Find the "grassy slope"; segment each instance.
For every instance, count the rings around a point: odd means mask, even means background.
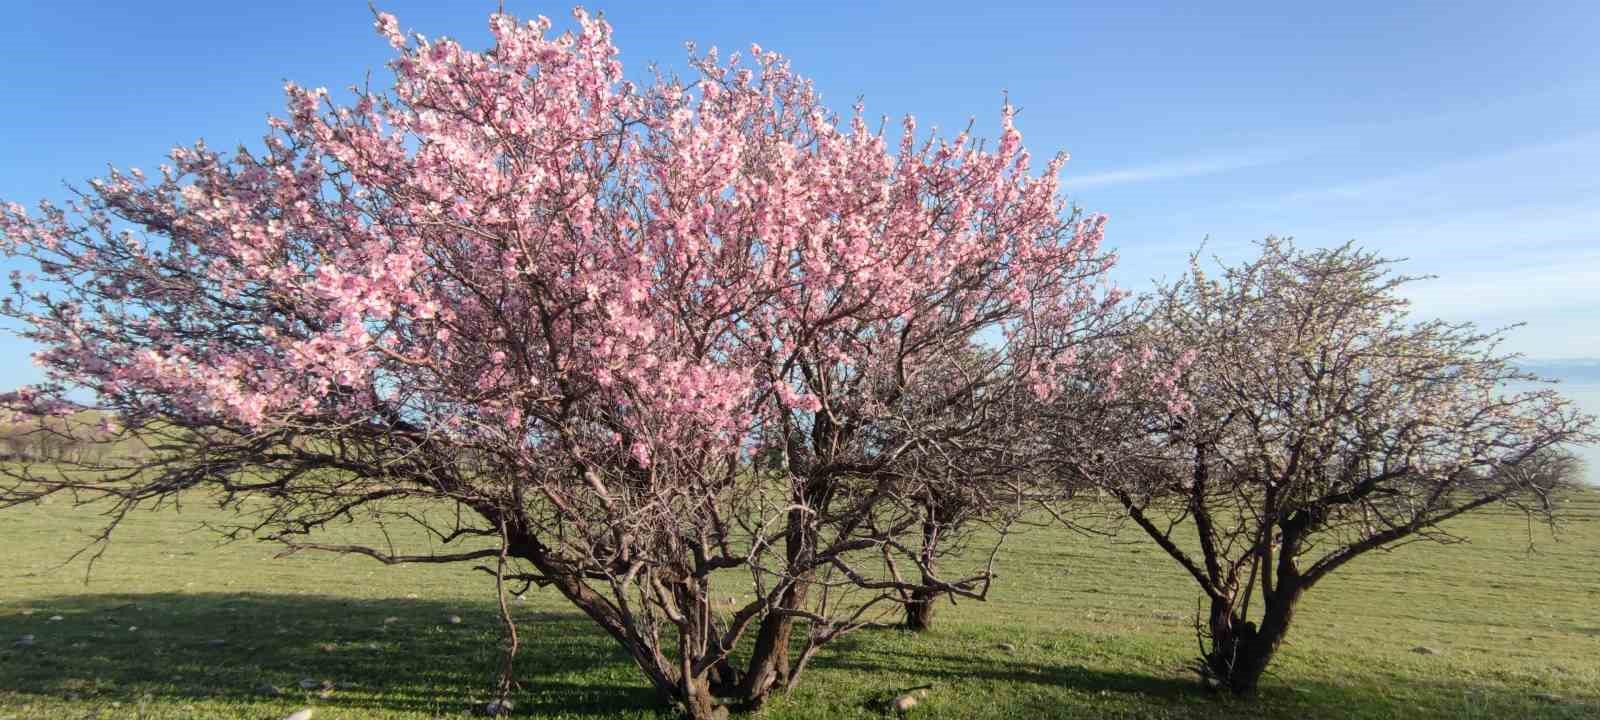
[[[913,716],[962,718],[1065,717],[1588,717],[1600,708],[1600,493],[1573,499],[1571,518],[1556,540],[1517,517],[1490,513],[1462,520],[1452,528],[1476,541],[1449,547],[1417,545],[1359,560],[1308,594],[1287,645],[1257,701],[1226,700],[1199,692],[1185,666],[1195,653],[1192,587],[1154,546],[1127,535],[1115,541],[1040,530],[1012,541],[995,601],[942,608],[937,630],[922,637],[891,630],[862,631],[819,657],[797,694],[770,707],[768,718],[881,717],[894,689],[934,682],[935,690]],[[358,559],[305,555],[274,561],[270,545],[224,544],[194,525],[217,515],[204,507],[133,517],[85,587],[81,563],[57,570],[95,519],[56,503],[0,514],[0,718],[277,718],[307,704],[319,707],[318,719],[460,717],[482,696],[495,667],[497,630],[491,582],[463,567],[386,567]],[[654,717],[654,700],[625,656],[552,594],[535,592],[516,605],[526,642],[518,669],[529,690],[519,698],[518,715],[599,718]],[[325,700],[296,687],[299,678],[331,679],[345,686]],[[265,682],[287,690],[276,699],[253,692]],[[24,633],[38,638],[31,649],[11,646]],[[1412,652],[1420,644],[1442,651],[1433,657]]]

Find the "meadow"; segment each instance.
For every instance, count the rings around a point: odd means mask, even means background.
[[[816,659],[800,689],[766,708],[764,718],[869,718],[893,715],[888,702],[906,687],[933,686],[911,717],[942,718],[1520,717],[1575,718],[1600,715],[1600,491],[1568,499],[1565,521],[1555,533],[1510,512],[1487,510],[1447,526],[1471,541],[1447,546],[1417,544],[1360,559],[1308,594],[1286,645],[1257,698],[1240,700],[1203,692],[1189,666],[1198,651],[1192,627],[1197,593],[1175,564],[1130,528],[1114,539],[1039,528],[1010,539],[992,601],[941,607],[935,630],[918,636],[898,629],[869,629],[847,637]],[[0,512],[0,718],[275,719],[311,706],[319,719],[467,717],[486,700],[498,662],[498,622],[492,580],[465,567],[428,565],[386,567],[365,559],[308,554],[276,559],[277,547],[249,541],[225,543],[202,525],[227,519],[204,503],[130,517],[86,582],[83,562],[63,564],[101,518],[59,502]],[[625,654],[552,592],[534,590],[512,604],[523,634],[516,716],[561,718],[665,718]]]

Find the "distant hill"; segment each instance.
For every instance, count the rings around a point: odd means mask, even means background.
[[[1519,364],[1528,371],[1546,378],[1560,381],[1555,390],[1573,401],[1582,412],[1600,416],[1600,358],[1579,358],[1575,359],[1526,360]],[[1586,462],[1588,482],[1600,487],[1600,445],[1590,445],[1571,448]]]
[[[1526,370],[1547,378],[1559,380],[1565,383],[1590,385],[1591,384],[1600,384],[1600,358],[1578,358],[1576,359],[1527,359],[1518,364]]]

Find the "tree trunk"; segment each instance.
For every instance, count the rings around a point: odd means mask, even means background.
[[[686,677],[681,680],[681,695],[679,699],[685,717],[689,720],[726,720],[729,714],[727,708],[716,704],[710,685],[709,679],[705,677]]]
[[[701,578],[694,580],[699,584],[677,583],[671,598],[690,620],[678,624],[678,650],[676,667],[663,651],[654,633],[642,633],[625,607],[618,607],[593,590],[581,575],[571,571],[552,558],[545,547],[517,524],[511,534],[510,550],[514,555],[529,562],[551,580],[551,584],[569,601],[599,625],[628,652],[665,702],[676,705],[686,719],[693,720],[727,720],[730,710],[716,701],[721,691],[743,688],[713,687],[732,680],[737,676],[725,658],[701,670],[696,671],[696,661],[703,658],[707,645],[715,640],[717,631],[709,610],[709,589]],[[787,637],[786,633],[782,645],[782,667],[787,671]],[[479,511],[492,519],[498,519],[494,508]]]
[[[747,670],[740,688],[741,710],[758,710],[775,687],[787,687],[790,668],[790,645],[795,617],[779,612],[772,612],[762,620]],[[804,603],[810,586],[802,578],[781,595],[779,608],[798,608]]]
[[[940,598],[937,592],[920,589],[913,592],[910,600],[905,605],[905,627],[910,630],[919,632],[929,630],[934,620],[936,602]]]
[[[1207,674],[1217,685],[1237,695],[1247,696],[1256,693],[1260,679],[1281,645],[1292,620],[1295,607],[1303,589],[1297,581],[1280,578],[1280,584],[1265,597],[1265,613],[1259,625],[1235,614],[1230,604],[1213,599],[1211,621],[1211,647],[1204,660]]]
[[[906,603],[904,628],[917,632],[929,630],[933,623],[937,602],[941,595],[938,591],[926,589],[933,581],[933,573],[936,561],[939,556],[939,546],[943,530],[955,521],[955,504],[952,500],[935,495],[929,496],[924,509],[920,555],[922,589],[914,590]]]
[[[747,669],[739,688],[739,710],[751,712],[760,708],[774,688],[789,687],[791,670],[790,647],[796,616],[783,611],[801,609],[806,602],[814,572],[808,565],[818,541],[818,531],[812,526],[813,514],[804,509],[825,506],[829,485],[825,477],[794,489],[793,499],[797,506],[787,512],[785,539],[785,561],[794,581],[779,597],[775,611],[769,613],[762,619]],[[814,434],[822,431],[821,422],[814,430]]]

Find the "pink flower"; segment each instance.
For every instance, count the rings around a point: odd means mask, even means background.
[[[640,467],[648,468],[651,464],[651,453],[649,447],[642,442],[636,441],[630,446],[630,455]]]
[[[374,24],[375,29],[382,35],[387,38],[391,47],[397,49],[404,48],[406,41],[400,29],[398,20],[394,15],[387,13],[379,13],[376,18]]]

